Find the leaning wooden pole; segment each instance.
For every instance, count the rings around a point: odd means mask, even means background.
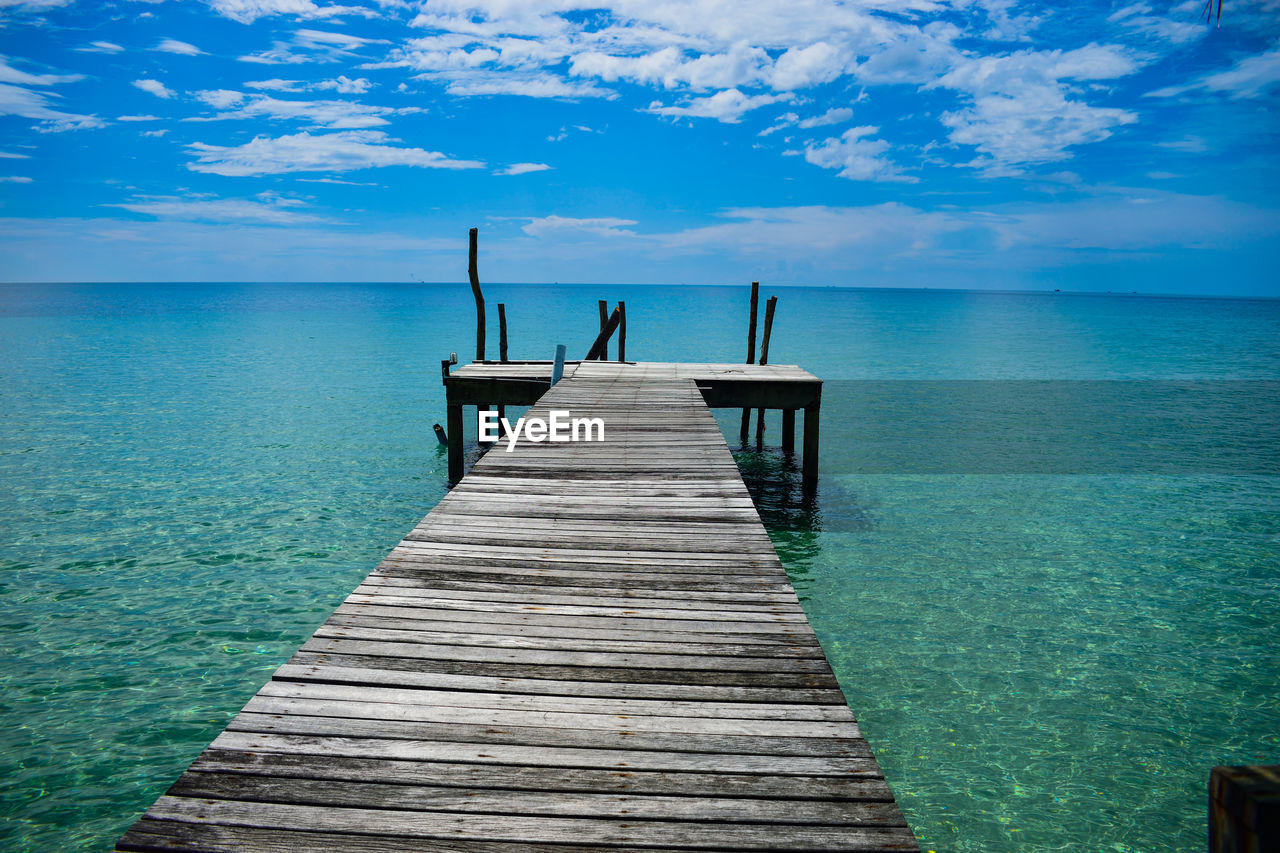
[[[469,259],[468,270],[470,283],[477,308],[476,361],[485,361],[485,304],[479,281],[477,267],[477,250],[478,228],[471,228],[469,232]]]
[[[759,282],[753,281],[751,287],[748,339],[748,351],[746,363],[750,364],[754,363],[755,353]],[[748,441],[750,418],[750,408],[744,408],[742,414],[740,437],[740,442],[744,447]]]
[[[770,339],[777,297],[773,296],[767,300],[763,333],[760,352],[759,364],[763,365],[767,364]],[[757,421],[756,442],[757,450],[763,450],[763,438],[765,430],[765,408],[759,408],[757,414]]]
[[[588,361],[601,359],[601,353],[607,352],[607,343],[609,338],[618,326],[621,320],[621,311],[616,308],[600,332],[584,360]]]

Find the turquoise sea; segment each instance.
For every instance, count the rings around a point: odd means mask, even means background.
[[[925,851],[1196,851],[1204,849],[1207,775],[1213,765],[1280,761],[1280,302],[1110,295],[764,288],[780,297],[769,360],[801,365],[825,379],[820,490],[813,505],[800,500],[794,463],[777,451],[734,450],[843,686]],[[474,312],[466,285],[0,285],[0,850],[105,850],[217,733],[272,672],[445,491],[445,460],[431,427],[445,419],[439,359],[473,352]],[[627,301],[630,359],[740,362],[745,354],[746,288],[488,285],[490,353],[496,354],[496,302],[506,302],[513,358],[547,358],[559,342],[581,355],[595,335],[597,298]],[[736,449],[736,414],[721,419]]]

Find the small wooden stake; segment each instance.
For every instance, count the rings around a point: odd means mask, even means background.
[[[755,352],[759,281],[753,281],[751,287],[748,339],[748,351],[746,364],[754,364]],[[740,435],[740,442],[744,447],[748,441],[751,408],[743,408]]]
[[[485,358],[485,304],[479,281],[477,267],[477,248],[478,228],[471,228],[469,232],[469,257],[468,270],[470,282],[477,309],[477,351],[476,360],[483,362]],[[453,431],[451,426],[449,432]]]
[[[625,302],[620,301],[617,306],[621,316],[618,332],[619,337],[618,342],[618,351],[617,362],[625,362],[626,321]]]
[[[556,348],[552,374],[551,384],[554,385],[562,378],[566,353],[566,346],[562,344],[558,344]]]
[[[609,315],[606,300],[598,300],[598,305],[600,325],[602,331],[608,323]],[[604,349],[599,358],[601,360],[608,360],[607,341]]]
[[[498,304],[499,328],[499,349],[500,361],[505,364],[508,360],[508,346],[507,329],[505,311],[505,306],[502,302]]]

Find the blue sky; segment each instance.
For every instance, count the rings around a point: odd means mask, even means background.
[[[867,286],[1102,290],[1280,296],[1280,0],[1227,1],[1220,28],[1200,19],[1202,3],[1020,3],[1015,0],[683,0],[475,0],[186,0],[0,0],[0,281],[457,281],[465,278],[466,230],[479,226],[484,280]]]

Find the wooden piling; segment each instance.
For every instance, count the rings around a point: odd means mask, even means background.
[[[478,228],[471,228],[469,232],[469,259],[468,268],[469,278],[477,310],[477,352],[476,361],[485,361],[485,304],[478,277],[477,262],[477,256]],[[453,431],[451,426],[448,431]]]
[[[759,281],[753,281],[751,287],[749,324],[748,337],[748,350],[746,364],[754,364],[755,352]],[[740,433],[740,443],[745,447],[748,439],[750,418],[750,408],[743,408]]]
[[[782,449],[785,453],[793,453],[795,446],[795,433],[796,409],[784,409],[782,412],[782,435],[781,437]]]
[[[625,362],[626,319],[625,302],[621,301],[618,304],[618,309],[620,313],[620,321],[618,331],[618,351],[617,362]]]
[[[821,401],[821,393],[819,389],[815,400],[804,408],[802,472],[802,487],[807,494],[811,494],[815,491],[818,477],[819,429]]]
[[[500,362],[505,363],[508,361],[508,342],[505,309],[504,303],[498,303],[499,329],[499,350]]]
[[[598,305],[600,325],[602,331],[608,323],[609,315],[608,308],[606,300],[598,300]],[[604,349],[599,356],[599,360],[608,360],[607,341]]]
[[[449,484],[455,484],[463,478],[463,406],[459,403],[448,403],[447,408],[448,475]]]
[[[764,328],[761,344],[759,364],[764,365],[768,363],[768,351],[775,308],[777,300],[777,296],[771,296],[767,301],[766,306]],[[763,443],[765,428],[765,408],[759,408],[757,414],[756,448],[758,451],[763,450]]]

